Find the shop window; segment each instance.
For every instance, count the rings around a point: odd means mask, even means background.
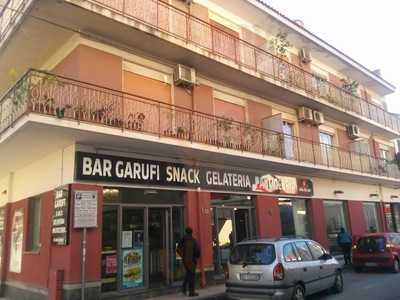
[[[290,199],[280,198],[279,201],[280,214],[282,231],[282,236],[297,236],[308,237],[310,236],[309,227],[308,216],[307,201],[304,199]]]
[[[40,242],[40,228],[41,206],[41,198],[39,197],[29,198],[29,211],[28,220],[29,224],[28,229],[28,238],[26,248],[27,251],[31,252],[35,252],[39,250],[41,245]]]
[[[393,215],[394,227],[396,232],[400,232],[400,204],[396,204],[398,203],[394,204],[393,203],[392,208]]]
[[[376,232],[380,231],[380,224],[379,219],[378,208],[376,203],[363,203],[363,208],[365,223],[366,228],[366,232]]]
[[[347,226],[346,225],[346,221],[344,203],[340,201],[324,201],[324,207],[327,229],[327,233],[329,242],[329,246],[332,251],[338,251],[339,249],[336,239],[337,239],[337,235],[342,227],[346,230]]]
[[[386,224],[388,231],[394,232],[395,230],[393,219],[393,216],[391,204],[385,204],[384,207],[384,213]]]

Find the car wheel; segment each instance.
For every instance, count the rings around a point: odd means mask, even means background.
[[[335,279],[334,284],[332,288],[332,291],[335,293],[339,293],[343,292],[343,288],[344,288],[342,272],[341,271],[337,271],[335,275]]]
[[[394,261],[393,265],[392,270],[394,273],[399,273],[400,271],[400,267],[399,260],[396,258]]]
[[[293,294],[291,299],[294,300],[304,300],[305,298],[305,293],[304,288],[300,285],[299,284],[294,287]]]

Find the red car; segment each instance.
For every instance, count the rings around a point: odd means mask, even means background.
[[[364,268],[387,268],[398,274],[400,270],[400,233],[373,233],[360,236],[353,246],[352,253],[352,263],[355,271],[360,271]]]

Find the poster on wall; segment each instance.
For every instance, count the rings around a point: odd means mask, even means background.
[[[10,272],[19,273],[21,272],[22,259],[23,241],[23,217],[24,213],[22,208],[15,210],[12,221],[12,227],[10,249],[10,261],[9,268]]]
[[[122,261],[122,288],[125,289],[135,288],[139,287],[143,287],[144,283],[143,262],[143,247],[136,247],[128,250],[123,250]]]

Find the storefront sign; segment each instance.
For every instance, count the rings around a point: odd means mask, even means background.
[[[24,212],[22,208],[15,210],[12,221],[11,235],[10,254],[10,259],[9,268],[10,272],[19,273],[21,272],[22,259],[23,239],[23,224]]]
[[[76,157],[76,180],[82,180],[123,183],[126,184],[144,184],[148,185],[202,188],[210,190],[269,193],[280,194],[288,194],[308,196],[313,196],[313,188],[312,181],[308,179],[271,175],[267,173],[256,172],[236,171],[228,168],[224,169],[220,168],[211,168],[203,166],[192,166],[183,164],[139,159],[89,153],[77,152]]]
[[[97,191],[75,191],[74,198],[74,228],[90,228],[97,227],[97,218],[98,210],[97,195]]]
[[[68,244],[69,212],[69,194],[68,187],[63,187],[55,190],[55,197],[53,210],[52,229],[52,243],[56,245],[63,246]]]
[[[123,250],[122,261],[122,289],[128,289],[133,288],[142,287],[144,283],[143,260],[143,247],[137,247],[127,250]]]

